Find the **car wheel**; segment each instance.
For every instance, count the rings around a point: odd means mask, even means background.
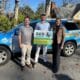
[[[4,46],[0,46],[0,66],[5,64],[10,60],[11,56],[10,51],[5,47]]]
[[[68,43],[65,43],[63,50],[63,55],[68,57],[74,54],[75,52],[76,47],[75,43],[71,42],[66,42]]]

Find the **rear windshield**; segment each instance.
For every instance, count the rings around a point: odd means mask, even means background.
[[[67,30],[78,30],[79,29],[77,25],[78,24],[67,22],[62,24],[66,27]]]

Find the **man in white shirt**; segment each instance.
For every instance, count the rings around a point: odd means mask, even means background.
[[[46,23],[46,15],[45,14],[41,14],[41,21],[36,24],[36,26],[35,30],[38,30],[49,31],[50,27],[50,25],[47,21]],[[37,44],[37,50],[35,56],[35,63],[39,62],[38,61],[40,50],[42,46],[43,48],[43,59],[45,63],[47,60],[47,55],[46,57],[47,49],[47,45],[40,45],[38,46]]]

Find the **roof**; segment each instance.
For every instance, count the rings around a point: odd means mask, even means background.
[[[79,5],[78,3],[73,11],[73,13],[71,17],[73,17],[80,9],[80,2]]]
[[[64,18],[60,20],[64,21],[62,22],[75,22],[73,21],[75,20],[71,19]],[[55,22],[56,18],[47,18],[46,21],[50,21]],[[31,23],[35,23],[40,21],[40,19],[36,20],[32,20]]]

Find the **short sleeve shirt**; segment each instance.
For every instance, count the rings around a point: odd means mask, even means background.
[[[31,44],[32,37],[33,29],[31,26],[27,28],[28,27],[23,26],[20,28],[21,36],[21,42],[24,44]]]

